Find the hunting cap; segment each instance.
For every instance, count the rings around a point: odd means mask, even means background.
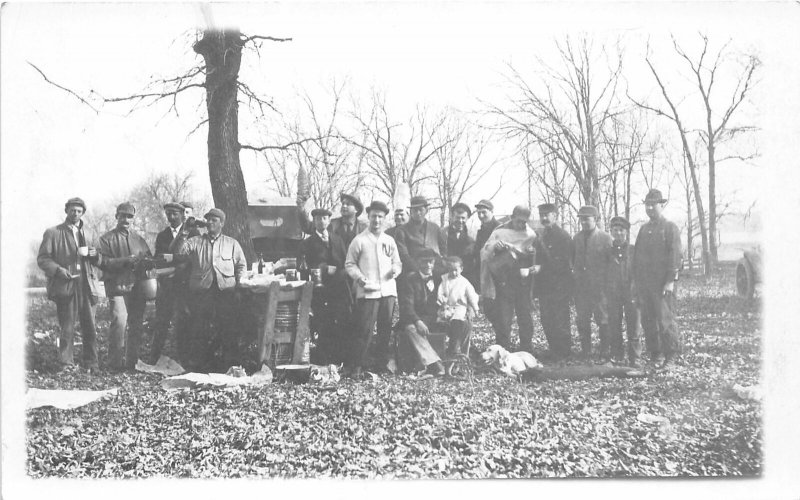
[[[471,212],[472,214],[470,207],[466,204],[462,202],[458,202],[453,205],[451,209],[451,213],[454,213],[458,211],[465,211],[467,214],[467,218],[471,217]]]
[[[116,214],[122,214],[135,215],[135,207],[129,202],[123,202],[117,206],[116,210]]]
[[[313,217],[322,216],[326,216],[330,217],[333,213],[331,211],[325,208],[316,208],[311,211],[311,216]]]
[[[184,212],[185,208],[183,205],[177,202],[168,202],[170,203],[166,203],[163,207],[165,211],[176,211],[182,213]]]
[[[611,218],[609,222],[609,227],[619,226],[627,230],[630,228],[630,224],[628,220],[624,217],[620,216],[616,216]]]
[[[192,204],[190,202],[186,201],[182,201],[178,203],[182,206],[182,207],[192,209],[194,208]]]
[[[578,217],[593,217],[597,218],[599,214],[597,208],[591,205],[585,205],[580,208],[578,212]]]
[[[428,247],[422,247],[413,253],[413,258],[417,261],[421,261],[436,260],[439,256],[434,250]]]
[[[494,212],[494,208],[493,204],[490,200],[482,199],[475,206],[476,209],[484,208],[489,210]]]
[[[81,206],[85,212],[86,210],[86,205],[84,201],[79,197],[74,197],[69,199],[68,199],[66,203],[65,204],[65,210],[71,205]]]
[[[557,206],[553,203],[544,203],[537,206],[538,210],[540,214],[552,213],[553,212],[558,212],[558,210]]]
[[[668,201],[662,194],[661,190],[655,189],[651,189],[647,194],[644,200],[644,204],[651,203],[664,203]]]
[[[217,217],[224,223],[226,219],[226,215],[223,210],[222,210],[218,208],[211,208],[204,216],[205,219],[209,219],[211,217]]]
[[[423,207],[427,207],[429,204],[427,200],[424,196],[413,196],[410,200],[410,208]]]
[[[514,217],[520,216],[525,218],[526,220],[530,218],[531,212],[527,206],[523,205],[518,205],[513,208],[511,216]]]
[[[364,208],[363,204],[358,196],[354,194],[346,193],[342,192],[340,196],[340,201],[348,201],[354,205],[356,209],[356,216],[359,216],[363,212]]]
[[[367,208],[368,213],[375,210],[382,211],[385,215],[389,213],[389,210],[386,204],[382,201],[374,200]]]

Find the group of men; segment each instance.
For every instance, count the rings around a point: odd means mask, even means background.
[[[98,238],[82,221],[87,205],[81,198],[70,198],[65,204],[66,222],[45,231],[36,261],[47,277],[47,295],[55,302],[60,328],[59,359],[62,369],[72,371],[78,369],[72,353],[76,318],[80,321],[85,368],[91,372],[98,370],[95,311],[102,279],[110,310],[109,344],[109,369],[113,371],[133,370],[138,360],[143,330],[143,319],[147,297],[144,285],[152,269],[174,267],[160,277],[156,302],[156,327],[149,360],[154,364],[161,355],[170,326],[174,324],[178,356],[187,369],[214,369],[214,353],[222,346],[223,360],[217,366],[239,361],[237,346],[229,340],[237,338],[231,332],[235,325],[235,291],[246,264],[242,248],[235,239],[222,234],[226,216],[222,210],[214,208],[205,213],[205,224],[191,217],[192,207],[188,202],[169,202],[163,207],[169,225],[157,235],[155,257],[144,238],[131,227],[137,209],[128,201],[118,205],[115,212],[116,226]]]
[[[661,215],[667,200],[654,188],[643,201],[650,220],[641,227],[635,245],[628,245],[629,222],[621,216],[609,220],[610,235],[597,227],[598,209],[586,205],[577,212],[582,229],[572,238],[558,223],[558,207],[550,202],[538,206],[540,230],[530,227],[531,209],[518,205],[503,225],[495,219],[491,200],[482,200],[474,206],[481,225],[474,240],[468,233],[466,224],[473,212],[467,204],[457,202],[450,210],[449,227],[443,228],[426,218],[430,203],[418,195],[394,212],[395,227],[383,231],[389,210],[384,202],[374,201],[366,208],[367,222],[358,219],[365,208],[356,194],[341,194],[341,216],[333,219],[330,209],[314,208],[311,221],[301,221],[307,234],[299,250],[309,269],[319,269],[323,286],[314,290],[312,328],[316,335],[315,362],[344,363],[345,374],[357,379],[366,370],[426,371],[436,376],[444,373],[443,359],[431,343],[436,336],[447,339],[445,358],[468,353],[473,319],[480,308],[495,330],[496,343],[511,351],[512,324],[516,316],[520,350],[533,352],[533,301],[538,299],[541,324],[550,349],[541,355],[554,361],[571,357],[570,304],[574,299],[582,358],[592,358],[592,321],[598,325],[600,347],[596,361],[626,363],[622,330],[624,317],[628,343],[627,364],[640,365],[639,316],[652,364],[669,369],[681,347],[674,315],[676,285],[681,259],[679,229]],[[157,236],[154,258],[145,240],[129,227],[137,211],[129,202],[117,206],[117,226],[96,240],[81,220],[87,205],[78,197],[65,203],[66,222],[45,232],[37,261],[48,277],[48,296],[56,302],[60,326],[59,355],[64,367],[74,366],[72,342],[76,317],[81,321],[85,365],[91,370],[98,368],[94,314],[101,271],[111,311],[110,366],[114,370],[132,369],[138,358],[145,300],[140,285],[145,268],[173,266],[175,273],[161,277],[156,302],[156,330],[149,361],[155,362],[161,353],[171,323],[175,325],[178,358],[189,371],[209,370],[241,363],[237,333],[237,288],[247,263],[237,240],[222,234],[226,214],[215,207],[205,215],[207,229],[201,232],[183,203],[167,203],[164,208],[169,226]],[[222,350],[221,362],[213,355]]]

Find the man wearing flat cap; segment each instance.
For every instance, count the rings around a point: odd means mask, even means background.
[[[608,320],[603,291],[605,275],[605,259],[613,241],[608,234],[597,227],[597,222],[599,215],[597,208],[591,205],[580,207],[578,215],[582,230],[573,237],[574,251],[574,262],[576,321],[581,343],[581,354],[588,359],[592,353],[592,341],[591,328],[592,318],[598,326],[600,341],[601,358],[609,356],[610,340],[608,333]]]
[[[403,264],[405,272],[416,271],[416,263],[412,256],[417,254],[423,248],[428,248],[434,251],[439,257],[437,261],[437,270],[441,267],[440,260],[442,256],[447,254],[447,235],[437,224],[426,219],[429,204],[426,198],[422,196],[412,196],[410,202],[410,220],[395,232],[395,238]]]
[[[391,332],[392,316],[397,296],[396,278],[402,272],[402,265],[395,240],[383,232],[384,220],[389,211],[385,203],[374,200],[367,209],[369,224],[368,230],[364,231],[355,237],[349,246],[345,262],[345,270],[356,285],[356,324],[349,358],[345,368],[352,378],[360,378],[363,369],[367,368],[367,356],[372,340],[372,332],[377,322],[377,371],[385,371],[388,360],[388,348]]]
[[[492,233],[500,224],[493,214],[494,209],[493,204],[490,200],[483,199],[479,201],[475,206],[477,216],[482,225],[477,231],[473,253],[473,257],[474,267],[472,275],[467,274],[465,275],[470,281],[476,290],[480,292],[481,286],[481,276],[482,272],[481,251]],[[481,296],[482,307],[484,315],[491,324],[494,330],[497,331],[496,310],[494,299],[490,299],[484,296]]]
[[[57,315],[60,328],[58,343],[60,368],[75,370],[73,351],[76,319],[80,321],[84,362],[87,369],[94,372],[98,367],[95,318],[95,307],[99,294],[99,284],[100,272],[97,266],[99,255],[95,246],[95,236],[81,220],[86,210],[86,204],[81,198],[75,197],[66,201],[64,209],[67,217],[63,223],[47,229],[44,233],[37,257],[37,263],[47,277],[47,297],[56,303]]]
[[[537,240],[536,234],[528,225],[530,210],[525,206],[519,205],[513,208],[511,220],[494,230],[481,251],[481,297],[494,300],[496,309],[495,342],[510,351],[511,346],[511,335],[512,321],[516,315],[519,331],[520,350],[532,352],[533,323],[532,318],[531,273],[535,259]]]
[[[681,341],[677,323],[675,319],[676,289],[682,258],[680,232],[674,223],[665,219],[662,213],[666,200],[658,189],[651,189],[646,196],[644,202],[649,221],[641,227],[637,236],[634,251],[634,278],[640,310],[642,327],[644,331],[646,347],[650,357],[650,361],[660,369],[668,369],[672,367],[676,357],[681,352]]]
[[[545,203],[538,206],[539,217],[542,228],[539,234],[540,240],[537,255],[537,263],[542,266],[536,276],[536,283],[534,290],[539,300],[540,320],[549,348],[548,356],[554,361],[564,359],[571,354],[572,342],[570,328],[570,303],[573,291],[573,242],[571,236],[558,225],[558,207],[552,203]]]
[[[158,294],[156,300],[156,317],[154,337],[151,348],[149,362],[154,365],[161,355],[170,327],[170,323],[174,323],[177,357],[183,356],[187,351],[187,341],[186,320],[188,312],[186,308],[186,296],[188,280],[188,265],[184,263],[179,265],[173,262],[172,242],[177,238],[185,222],[185,212],[186,208],[182,203],[170,202],[164,205],[165,216],[169,225],[157,235],[155,243],[155,253],[159,261],[158,268],[174,267],[174,272],[168,275],[160,275],[158,282]],[[201,233],[195,228],[190,228],[190,237]]]
[[[474,254],[475,240],[468,234],[467,227],[467,221],[471,215],[471,209],[465,203],[459,202],[452,206],[450,213],[450,219],[447,234],[447,248],[446,255],[458,257],[461,259],[463,267],[463,275],[466,277],[473,276],[475,267]]]
[[[307,238],[302,241],[301,252],[309,269],[319,269],[323,286],[315,288],[312,299],[312,330],[317,336],[316,348],[312,355],[315,364],[343,363],[346,350],[344,334],[350,323],[351,309],[350,292],[344,267],[347,248],[340,236],[328,230],[332,213],[325,208],[316,208],[311,212],[314,230]]]
[[[176,249],[175,261],[190,263],[189,289],[190,319],[190,337],[185,369],[192,371],[206,371],[214,369],[225,371],[231,366],[241,364],[236,290],[246,267],[244,252],[237,240],[221,233],[227,216],[221,209],[212,208],[205,215],[208,230],[206,234],[190,237],[187,229],[182,230],[171,247]],[[214,360],[215,349],[222,344],[222,362]]]
[[[605,284],[605,294],[608,316],[611,347],[611,354],[617,364],[623,364],[625,356],[623,345],[622,325],[624,316],[628,345],[628,365],[636,367],[640,366],[641,348],[639,336],[639,315],[636,303],[636,293],[633,278],[633,248],[628,242],[628,235],[630,224],[626,218],[619,216],[615,216],[608,222],[613,241],[606,257]]]
[[[133,230],[132,223],[135,216],[135,208],[129,201],[119,204],[116,210],[117,226],[102,236],[99,241],[100,263],[111,315],[109,331],[109,345],[110,369],[116,371],[133,370],[139,357],[139,350],[143,328],[143,319],[146,301],[141,285],[141,259],[151,256],[150,248],[143,237]]]

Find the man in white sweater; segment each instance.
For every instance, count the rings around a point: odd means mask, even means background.
[[[369,224],[367,229],[356,236],[349,246],[345,263],[345,270],[355,283],[356,289],[356,326],[352,345],[346,368],[349,375],[353,378],[360,378],[365,365],[372,337],[372,329],[377,325],[377,367],[379,371],[385,370],[392,323],[391,312],[394,308],[397,296],[396,277],[400,275],[402,267],[398,249],[394,239],[383,233],[383,221],[389,210],[384,202],[374,201],[367,209]]]

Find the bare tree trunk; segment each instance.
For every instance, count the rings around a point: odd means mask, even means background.
[[[716,177],[715,166],[715,149],[713,137],[710,137],[707,148],[708,152],[708,175],[709,233],[710,261],[712,268],[716,268],[718,263],[718,256],[717,225],[717,214],[715,182]]]
[[[253,260],[254,252],[247,220],[247,194],[239,158],[237,85],[242,53],[242,38],[238,29],[228,30],[206,30],[202,39],[194,45],[194,51],[204,57],[206,68],[206,96],[208,115],[208,154],[210,182],[215,206],[223,210],[226,214],[225,233],[239,241],[249,262]]]

